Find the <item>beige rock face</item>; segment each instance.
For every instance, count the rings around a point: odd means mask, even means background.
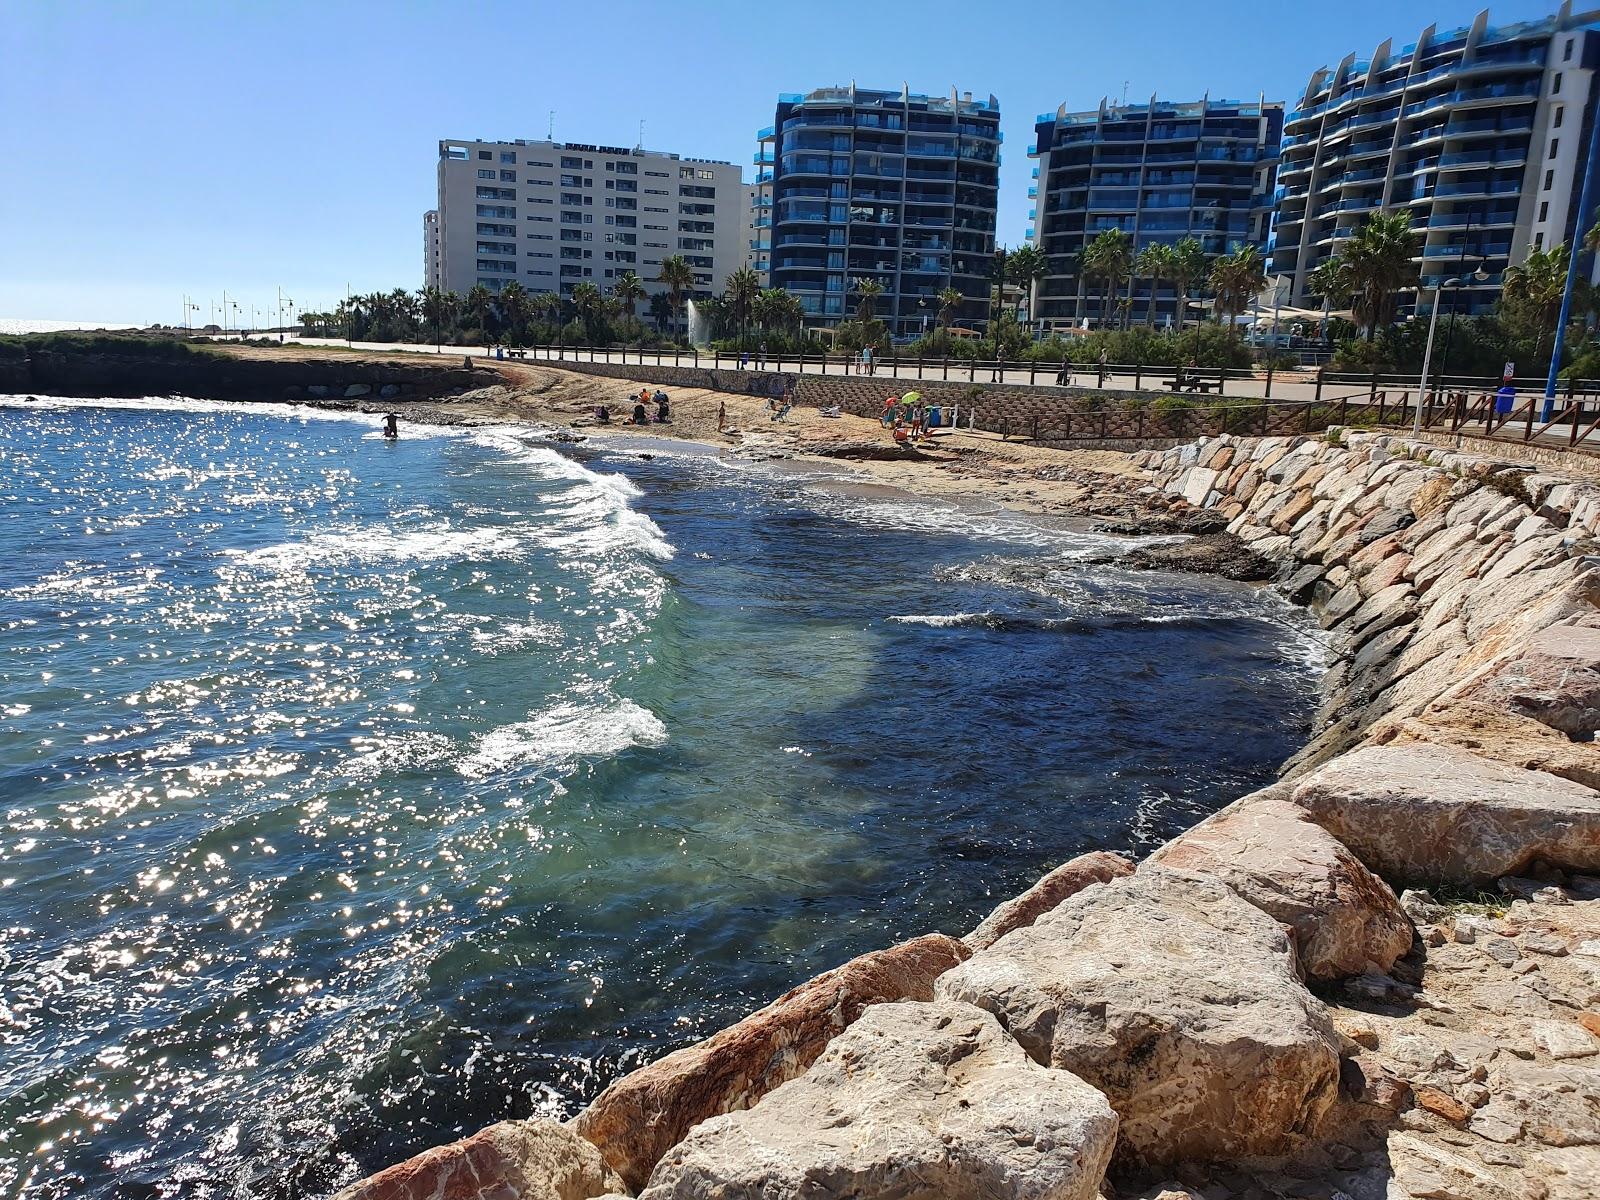
[[[1353,853],[1313,821],[1304,810],[1276,796],[1259,794],[1239,801],[1163,846],[1147,862],[1215,877],[1255,906],[1290,928],[1301,968],[1308,978],[1327,981],[1364,973],[1373,962],[1386,973],[1411,947],[1414,932],[1393,891],[1365,867]]]
[[[1373,729],[1369,737],[1374,744],[1403,744],[1420,741],[1461,749],[1515,767],[1540,770],[1600,790],[1600,750],[1591,743],[1576,742],[1534,719],[1479,703],[1442,701],[1413,718],[1388,722]]]
[[[570,1123],[575,1131],[595,1144],[631,1190],[641,1188],[657,1161],[693,1127],[712,1116],[747,1108],[773,1089],[804,1072],[833,1039],[872,1005],[901,1000],[930,1000],[934,979],[969,956],[963,942],[933,933],[859,958],[805,983],[754,1014],[699,1043],[669,1055],[614,1082]]]
[[[1542,631],[1530,638],[1524,651],[1470,684],[1461,698],[1506,706],[1574,737],[1591,735],[1600,730],[1600,629],[1578,625],[1559,625]]]
[[[1488,882],[1501,876],[1523,874],[1536,860],[1579,870],[1600,869],[1600,793],[1544,772],[1519,770],[1454,748],[1425,744],[1362,748],[1328,763],[1296,783],[1292,799],[1374,871],[1395,883]]]
[[[805,1075],[778,1088],[753,1109],[717,1117],[702,1124],[662,1160],[639,1200],[824,1200],[873,1197],[927,1200],[1093,1200],[1116,1141],[1117,1118],[1103,1096],[1074,1075],[1033,1063],[988,1014],[967,1005],[895,1003],[875,1006],[834,1042]]]
[[[1039,917],[1084,888],[1134,873],[1134,863],[1120,855],[1098,851],[1076,857],[1052,870],[1024,893],[999,905],[981,924],[963,939],[971,950],[984,949],[1016,929],[1030,925]]]
[[[486,1127],[470,1137],[428,1151],[382,1171],[338,1193],[334,1200],[586,1200],[620,1188],[622,1182],[605,1164],[597,1148],[555,1121],[506,1121]]]
[[[993,1013],[1035,1061],[1074,1072],[1106,1094],[1123,1122],[1118,1154],[1133,1163],[1152,1165],[1287,1152],[1315,1129],[1335,1098],[1338,1074],[1335,1035],[1322,1007],[1298,981],[1288,937],[1278,923],[1215,880],[1151,866],[1134,875],[1080,893],[940,978],[934,989],[940,998],[977,1005]]]

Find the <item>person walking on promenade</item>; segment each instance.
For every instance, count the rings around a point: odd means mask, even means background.
[[[875,366],[873,348],[869,345],[863,348],[862,355],[864,369],[866,374],[870,376],[875,375]]]
[[[760,370],[765,370],[767,365],[767,344],[762,342],[759,347],[759,356],[758,365]]]
[[[748,366],[749,356],[748,351],[741,351],[739,358],[738,367],[741,370],[745,370]]]

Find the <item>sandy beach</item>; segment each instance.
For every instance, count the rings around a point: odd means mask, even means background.
[[[578,436],[607,435],[694,442],[738,456],[823,461],[839,472],[925,496],[988,502],[1019,512],[1054,515],[1109,516],[1126,514],[1144,480],[1128,455],[1111,451],[1054,449],[1006,439],[984,431],[944,430],[922,441],[915,451],[899,451],[880,422],[848,415],[828,419],[813,408],[797,405],[783,421],[774,421],[762,397],[692,388],[669,388],[671,425],[632,426],[622,423],[641,387],[656,386],[533,365],[497,363],[485,376],[485,387],[450,399],[396,405],[403,418],[444,423],[522,423],[559,426]],[[613,419],[608,427],[595,420],[594,409],[609,404]],[[727,425],[719,430],[718,412],[725,405]],[[884,381],[885,395],[892,395],[893,381]]]

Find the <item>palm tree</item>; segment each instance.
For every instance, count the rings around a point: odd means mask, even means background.
[[[870,276],[852,280],[853,289],[860,298],[857,310],[857,320],[864,324],[874,320],[876,299],[885,291],[883,284]]]
[[[937,295],[940,305],[938,316],[939,323],[942,328],[949,329],[958,315],[960,307],[965,300],[965,296],[960,290],[953,287],[945,287]]]
[[[671,255],[661,261],[659,274],[656,281],[664,284],[668,287],[671,307],[674,314],[681,313],[686,294],[694,287],[695,281],[693,269],[682,255]]]
[[[612,296],[623,305],[624,312],[630,318],[636,317],[636,303],[645,297],[646,289],[636,274],[630,269],[617,278],[612,288]]]
[[[513,340],[520,343],[524,338],[527,323],[531,309],[530,297],[521,284],[514,280],[503,286],[496,301],[496,307],[503,324],[511,333]]]
[[[648,305],[651,317],[656,326],[658,333],[664,332],[666,323],[672,318],[674,311],[672,300],[666,293],[655,293],[650,296]]]
[[[1336,254],[1325,258],[1307,275],[1306,286],[1309,293],[1322,297],[1324,315],[1322,336],[1327,337],[1326,327],[1329,313],[1336,301],[1341,308],[1349,301],[1351,291],[1346,263],[1342,257]]]
[[[1236,317],[1243,313],[1253,297],[1260,293],[1266,285],[1266,276],[1263,263],[1256,247],[1252,245],[1236,246],[1232,253],[1220,257],[1211,266],[1210,283],[1215,295],[1215,306],[1219,322],[1226,316],[1230,325],[1237,329]]]
[[[1153,325],[1158,292],[1162,280],[1173,276],[1175,268],[1173,248],[1165,243],[1156,242],[1147,245],[1140,251],[1136,264],[1136,274],[1151,279],[1151,289],[1146,316],[1146,326]]]
[[[1209,261],[1201,242],[1193,236],[1188,236],[1174,244],[1171,268],[1171,276],[1177,286],[1179,303],[1178,328],[1183,329],[1189,301],[1195,287],[1209,274]]]
[[[1535,361],[1543,357],[1546,336],[1553,333],[1559,319],[1569,261],[1569,250],[1563,242],[1547,250],[1531,250],[1523,263],[1508,267],[1504,275],[1501,309],[1511,324],[1535,337]]]
[[[436,341],[436,350],[442,351],[442,335],[444,326],[454,321],[459,305],[459,298],[455,293],[444,291],[430,285],[418,293],[418,303],[424,318],[433,328]]]
[[[576,284],[572,291],[571,298],[575,317],[583,323],[591,341],[595,340],[596,327],[604,311],[603,301],[598,287],[588,280]]]
[[[1102,280],[1104,286],[1101,309],[1101,322],[1105,325],[1111,296],[1129,276],[1132,263],[1131,241],[1128,234],[1120,228],[1110,228],[1101,231],[1082,253],[1082,268],[1085,275]]]
[[[475,284],[464,297],[463,306],[465,311],[475,322],[480,333],[487,337],[489,324],[494,312],[494,294],[481,284]]]
[[[1380,323],[1387,324],[1392,318],[1398,290],[1415,284],[1418,270],[1411,260],[1418,252],[1418,234],[1411,229],[1409,211],[1378,212],[1345,243],[1342,253],[1349,287],[1355,298],[1355,314],[1366,325],[1366,339],[1371,342]]]
[[[746,332],[753,307],[761,291],[759,276],[750,267],[746,266],[738,269],[728,277],[724,297],[732,314],[738,319],[742,334]]]
[[[1030,323],[1037,324],[1037,294],[1039,281],[1048,273],[1048,260],[1035,244],[1026,243],[1010,253],[1007,262],[1007,272],[1012,282],[1028,291],[1028,315]]]

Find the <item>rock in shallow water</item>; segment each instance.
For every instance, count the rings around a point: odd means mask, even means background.
[[[934,933],[882,950],[863,955],[798,987],[752,1015],[701,1042],[671,1054],[614,1082],[570,1123],[573,1129],[596,1145],[631,1190],[642,1187],[658,1160],[696,1125],[710,1117],[748,1108],[768,1092],[805,1071],[835,1036],[855,1022],[869,1006],[898,1000],[930,1000],[935,978],[968,957],[968,948],[958,940]]]
[[[1100,1093],[1069,1072],[1042,1067],[1029,1059],[989,1014],[960,1003],[894,1003],[875,1006],[835,1041],[805,1075],[776,1089],[752,1110],[719,1116],[699,1126],[660,1162],[639,1200],[831,1200],[835,1198],[900,1197],[921,1200],[1093,1200],[1116,1141],[1117,1117]]]
[[[1385,972],[1412,947],[1413,929],[1392,890],[1363,866],[1353,853],[1282,795],[1290,790],[1282,785],[1239,801],[1164,845],[1147,861],[1214,877],[1290,929],[1302,969],[1308,978],[1329,981],[1363,973],[1372,962]]]
[[[1315,1130],[1337,1096],[1337,1040],[1326,1012],[1297,979],[1289,938],[1278,923],[1215,880],[1156,866],[1085,891],[941,977],[934,988],[939,998],[973,1004],[992,1012],[1035,1061],[1070,1071],[1104,1091],[1121,1119],[1120,1157],[1150,1165],[1286,1153]]]

